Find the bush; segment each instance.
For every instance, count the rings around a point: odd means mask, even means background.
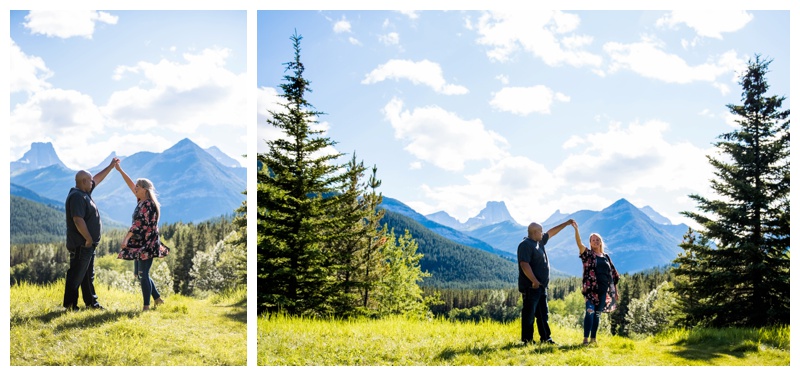
[[[636,298],[631,301],[625,318],[628,334],[639,334],[650,335],[659,333],[671,327],[675,313],[676,299],[674,295],[669,289],[669,282],[664,282],[641,299]]]

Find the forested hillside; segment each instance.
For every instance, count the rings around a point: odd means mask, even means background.
[[[63,211],[60,211],[51,206],[44,205],[18,196],[10,195],[11,201],[10,235],[12,244],[27,243],[44,243],[55,242],[63,240],[66,232],[65,215]]]
[[[463,288],[467,289],[500,288],[516,286],[517,268],[515,263],[511,261],[478,249],[467,247],[444,238],[405,216],[387,210],[381,222],[395,229],[396,234],[408,230],[419,245],[418,252],[424,255],[420,264],[423,270],[432,274],[431,278],[426,278],[422,285],[443,288]]]

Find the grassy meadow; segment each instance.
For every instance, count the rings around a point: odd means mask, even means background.
[[[471,323],[442,320],[420,321],[401,318],[338,320],[323,320],[279,316],[259,316],[257,333],[258,351],[257,364],[268,366],[303,365],[349,365],[467,366],[768,366],[790,366],[789,327],[766,329],[705,329],[675,330],[656,336],[637,339],[598,335],[598,344],[589,346],[581,345],[583,334],[581,329],[567,329],[552,327],[554,339],[558,342],[558,346],[536,344],[524,347],[519,340],[519,321],[507,323],[487,322]],[[534,338],[538,340],[538,331]]]
[[[110,288],[102,284],[95,284],[100,303],[107,309],[102,311],[84,309],[82,300],[79,300],[80,311],[67,312],[62,307],[64,279],[42,286],[23,283],[10,288],[10,366],[53,365],[75,365],[86,366],[109,365],[150,365],[165,366],[246,365],[247,353],[246,291],[244,287],[225,295],[213,296],[202,300],[178,295],[164,295],[165,303],[154,310],[142,312],[142,293],[130,293]]]

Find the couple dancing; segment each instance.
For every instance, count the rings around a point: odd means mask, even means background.
[[[523,298],[523,306],[521,314],[521,339],[524,344],[533,343],[533,325],[536,320],[541,342],[547,344],[556,344],[552,338],[548,321],[547,289],[550,267],[549,260],[544,247],[549,239],[571,224],[574,228],[576,241],[583,267],[582,293],[585,299],[584,332],[583,345],[595,343],[601,313],[615,311],[618,298],[616,286],[619,279],[619,274],[605,251],[605,246],[601,236],[595,233],[590,235],[590,246],[588,247],[581,242],[578,225],[572,218],[544,233],[541,224],[531,223],[528,227],[528,236],[517,246],[519,273],[518,286]]]
[[[144,304],[142,310],[149,310],[151,295],[156,306],[164,303],[149,273],[154,258],[167,256],[169,248],[162,244],[159,239],[158,222],[160,215],[160,207],[154,186],[150,180],[141,178],[135,182],[121,169],[119,158],[113,158],[110,164],[94,176],[84,170],[78,172],[75,177],[75,187],[70,190],[65,203],[67,231],[66,236],[66,245],[70,255],[70,262],[66,277],[63,305],[68,311],[78,310],[78,291],[79,287],[86,307],[93,309],[104,309],[98,302],[93,283],[95,250],[100,240],[102,227],[99,211],[91,196],[92,192],[105,178],[113,168],[118,171],[138,201],[132,217],[132,225],[122,241],[118,259],[134,260],[134,273],[140,281]]]

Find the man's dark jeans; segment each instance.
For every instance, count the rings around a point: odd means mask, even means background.
[[[535,321],[542,342],[551,339],[551,333],[548,321],[549,317],[549,310],[547,302],[547,294],[546,287],[540,287],[537,289],[529,288],[523,294],[523,302],[521,326],[521,340],[525,343],[533,342],[533,325]]]
[[[80,287],[83,300],[87,307],[92,307],[98,305],[97,298],[93,284],[94,276],[94,261],[96,244],[89,247],[80,246],[79,249],[70,251],[70,265],[66,275],[66,282],[63,305],[66,309],[73,309],[77,308],[78,300],[78,288]]]

